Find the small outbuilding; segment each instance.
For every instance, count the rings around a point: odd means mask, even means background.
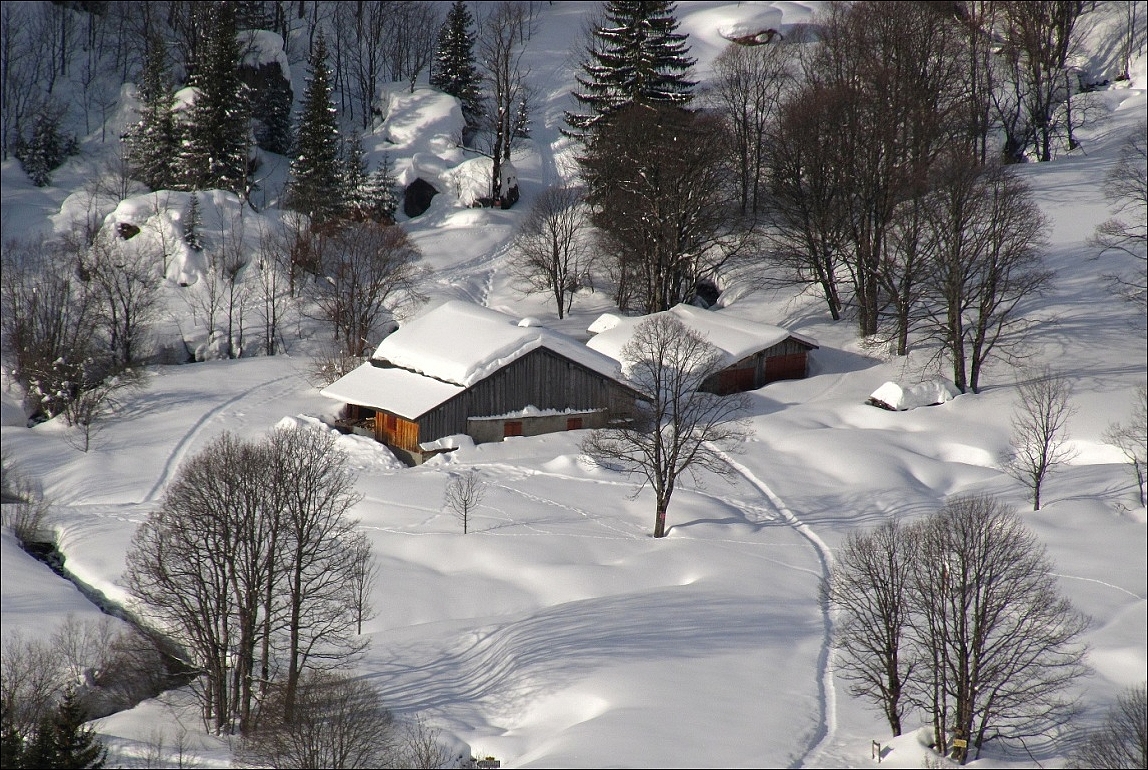
[[[953,400],[959,393],[954,385],[943,379],[932,379],[906,387],[894,382],[886,382],[869,396],[867,404],[891,411],[904,411],[926,406],[938,405]]]
[[[703,389],[721,395],[757,389],[771,382],[787,379],[800,379],[808,376],[808,353],[819,346],[812,340],[779,327],[738,318],[726,312],[708,310],[689,305],[680,304],[658,315],[670,314],[688,328],[706,339],[723,353],[728,364],[722,371],[705,383]],[[622,349],[630,340],[637,326],[652,315],[632,317],[603,314],[587,329],[593,336],[586,345],[620,362]]]
[[[491,309],[452,300],[421,315],[387,336],[369,361],[321,391],[322,395],[346,404],[340,424],[344,429],[373,436],[413,465],[441,450],[443,437],[466,433],[477,443],[558,431],[600,427],[632,415],[638,394],[622,382],[619,363],[568,336],[546,328],[531,319],[522,320]]]

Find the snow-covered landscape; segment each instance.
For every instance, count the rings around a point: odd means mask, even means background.
[[[410,468],[369,436],[337,434],[362,498],[351,511],[373,547],[378,576],[365,633],[370,647],[356,669],[398,717],[422,716],[459,754],[497,758],[503,767],[865,767],[875,765],[873,741],[882,743],[881,765],[918,768],[929,759],[927,717],[911,712],[904,735],[893,739],[879,710],[850,696],[835,667],[834,615],[818,592],[846,535],[895,518],[908,521],[936,512],[956,494],[992,494],[1014,509],[1049,551],[1061,593],[1092,620],[1084,636],[1090,673],[1072,685],[1082,709],[1072,728],[1096,726],[1122,691],[1148,679],[1148,517],[1127,458],[1104,437],[1111,424],[1127,421],[1148,370],[1142,306],[1115,297],[1101,275],[1114,270],[1143,270],[1144,260],[1116,254],[1099,263],[1087,238],[1113,211],[1100,188],[1148,106],[1148,57],[1141,47],[1128,81],[1115,82],[1112,20],[1097,12],[1082,36],[1078,65],[1105,86],[1089,95],[1098,112],[1076,132],[1080,147],[1045,163],[1016,166],[1051,225],[1044,263],[1056,273],[1045,295],[1028,301],[1030,366],[1047,366],[1072,380],[1074,412],[1066,425],[1073,458],[1046,481],[1042,510],[1032,512],[1027,490],[1002,468],[1024,368],[997,359],[982,376],[982,390],[901,412],[866,403],[886,383],[899,383],[922,404],[945,399],[908,389],[949,371],[930,369],[924,352],[903,357],[863,344],[851,319],[833,322],[815,288],[766,287],[744,280],[726,285],[714,313],[779,327],[815,343],[807,378],[775,382],[749,393],[751,435],[729,456],[733,477],[683,478],[669,508],[667,538],[653,539],[654,499],[636,480],[586,461],[579,447],[588,430],[469,443]],[[154,336],[159,350],[198,346],[199,363],[150,365],[145,386],[126,395],[84,453],[61,417],[28,427],[18,386],[4,373],[3,450],[52,504],[50,523],[70,574],[117,604],[131,604],[122,576],[131,539],[187,460],[226,431],[253,440],[284,424],[331,432],[343,404],[320,394],[312,360],[330,345],[329,328],[301,314],[282,330],[286,354],[215,361],[186,293],[202,269],[201,254],[173,248]],[[458,147],[463,118],[457,100],[425,85],[383,84],[381,115],[362,139],[370,167],[388,153],[402,185],[421,175],[443,189],[422,216],[397,218],[424,255],[426,310],[455,299],[473,303],[586,340],[595,319],[619,311],[606,291],[579,291],[568,316],[559,320],[551,296],[520,292],[508,263],[510,242],[531,201],[547,186],[574,177],[578,143],[560,132],[579,64],[577,32],[596,3],[545,3],[522,58],[537,96],[531,135],[512,156],[522,199],[513,209],[472,208],[490,163]],[[119,201],[93,200],[86,186],[105,136],[117,136],[132,117],[133,93],[126,87],[105,133],[92,129],[46,187],[34,187],[14,158],[1,168],[3,240],[63,235],[75,213],[97,210],[109,227],[126,221],[140,228],[136,248],[167,251],[187,204],[187,192],[140,193]],[[234,738],[207,734],[194,698],[182,688],[92,723],[114,766],[141,766],[148,742],[184,733],[202,767],[232,767]],[[101,612],[77,590],[24,551],[6,527],[2,536],[2,631],[44,639],[70,618],[97,618]],[[728,40],[764,29],[788,30],[810,23],[821,2],[678,2],[677,15],[703,84]],[[972,767],[1063,767],[1070,742],[1052,734],[1022,750],[990,742]],[[287,160],[267,153],[254,208],[245,210],[249,235],[278,222]],[[449,480],[473,468],[487,490],[465,533],[442,497]],[[205,192],[199,198],[208,239],[241,203],[231,193]],[[454,343],[465,362],[468,330],[458,328]],[[290,67],[297,98],[303,92],[303,67]]]

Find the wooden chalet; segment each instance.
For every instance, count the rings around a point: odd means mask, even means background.
[[[808,353],[819,347],[812,340],[778,327],[740,319],[725,312],[708,310],[682,304],[663,312],[673,316],[688,328],[705,338],[725,355],[729,365],[704,384],[704,390],[722,395],[756,389],[774,381],[805,378],[808,372]],[[631,338],[636,327],[649,316],[631,317],[603,314],[588,329],[593,336],[587,346],[620,361],[622,348]]]
[[[479,442],[565,430],[600,427],[631,415],[637,394],[622,382],[617,362],[567,336],[493,310],[460,301],[450,301],[401,326],[381,343],[370,360],[323,390],[321,394],[346,404],[341,424],[344,429],[367,434],[388,445],[406,462],[417,463],[442,450],[441,438],[464,433]]]

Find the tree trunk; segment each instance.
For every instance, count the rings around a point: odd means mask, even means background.
[[[668,502],[663,501],[659,501],[656,510],[656,518],[654,532],[654,538],[663,538],[666,534],[666,518]]]

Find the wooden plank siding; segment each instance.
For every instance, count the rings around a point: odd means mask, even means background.
[[[719,372],[704,383],[701,389],[720,395],[724,395],[756,389],[777,380],[805,378],[807,371],[807,355],[812,346],[790,337],[772,346],[742,359]]]
[[[586,410],[606,408],[612,416],[632,414],[636,393],[620,383],[545,348],[538,348],[493,373],[417,419],[420,434],[424,441],[467,432],[467,418],[501,415],[531,406],[543,409],[563,409]]]
[[[383,443],[413,452],[419,452],[419,424],[378,410],[375,416],[375,439]]]

